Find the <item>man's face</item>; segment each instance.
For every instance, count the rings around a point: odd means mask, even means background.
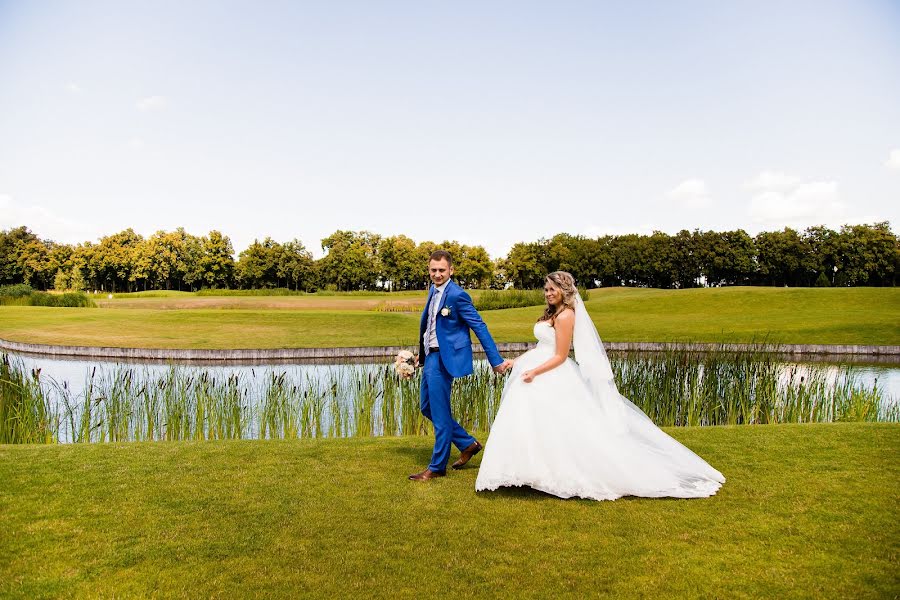
[[[453,274],[453,269],[444,258],[439,260],[431,260],[429,263],[429,270],[430,278],[436,286],[439,286],[446,282]]]

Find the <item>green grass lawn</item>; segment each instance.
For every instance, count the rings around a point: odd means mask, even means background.
[[[830,424],[669,429],[729,479],[716,497],[698,500],[622,499],[614,502],[566,501],[525,489],[475,494],[478,456],[473,467],[426,484],[406,481],[406,475],[425,466],[430,454],[430,437],[325,440],[20,446],[0,447],[0,597],[249,597],[337,596],[355,593],[398,598],[445,597],[546,597],[853,598],[898,597],[900,584],[897,562],[900,549],[900,425]]]
[[[193,296],[186,298],[127,299],[127,310],[0,306],[0,338],[24,342],[69,345],[177,348],[260,348],[409,345],[416,341],[419,313],[387,313],[359,308],[384,302],[383,296],[375,299],[351,296],[316,296],[220,299]],[[900,288],[842,288],[838,289],[738,287],[713,289],[667,290],[612,288],[593,291],[587,307],[604,341],[770,341],[782,343],[900,345]],[[540,307],[485,311],[483,315],[497,341],[532,341],[532,326],[540,312]],[[404,304],[424,299],[423,294],[406,293],[392,298]],[[208,308],[212,302],[229,301],[229,308]],[[160,302],[188,302],[175,307]]]

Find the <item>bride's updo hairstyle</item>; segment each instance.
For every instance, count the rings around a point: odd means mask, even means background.
[[[575,310],[576,295],[579,293],[575,283],[574,277],[570,273],[563,271],[555,271],[546,276],[546,281],[561,291],[562,295],[562,300],[561,304],[558,308],[549,304],[538,321],[545,321],[549,320],[551,326],[555,326],[555,319],[558,314],[567,308]]]

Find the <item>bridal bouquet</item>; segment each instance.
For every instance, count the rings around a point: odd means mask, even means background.
[[[410,351],[402,350],[397,355],[394,362],[394,370],[402,379],[410,379],[415,372],[415,357]]]

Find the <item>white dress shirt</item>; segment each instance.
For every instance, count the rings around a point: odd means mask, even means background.
[[[429,348],[439,347],[436,331],[435,322],[439,307],[441,303],[444,291],[449,282],[449,278],[444,284],[435,288],[430,307],[429,316],[429,320],[426,329],[424,343],[426,353]]]

